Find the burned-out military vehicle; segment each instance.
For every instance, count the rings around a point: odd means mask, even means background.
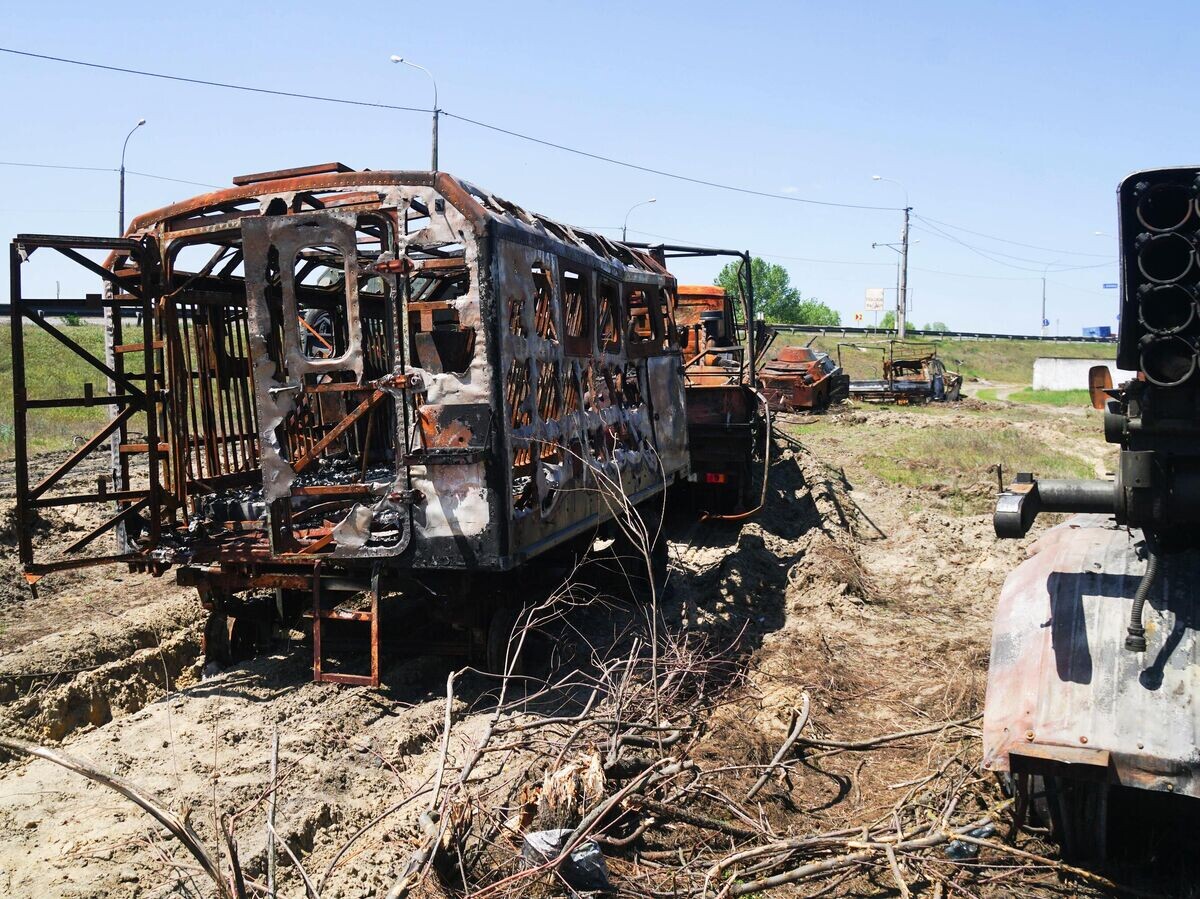
[[[690,475],[680,336],[675,323],[676,282],[658,255],[535,214],[444,173],[351,170],[333,164],[239,177],[231,187],[139,216],[120,239],[20,235],[11,250],[19,555],[29,579],[79,565],[123,561],[159,573],[174,566],[180,583],[195,586],[213,614],[207,635],[210,654],[227,639],[253,641],[254,591],[275,591],[276,613],[298,602],[312,619],[316,676],[354,683],[378,682],[379,597],[418,580],[466,643],[487,631],[488,596],[514,587],[508,574],[593,536],[623,505],[661,504],[664,490]],[[87,301],[102,310],[108,334],[102,359],[51,320],[63,302],[28,295],[24,271],[56,252],[100,277],[105,290]],[[22,324],[33,322],[92,365],[106,388],[86,384],[77,398],[30,397],[25,387]],[[27,422],[44,410],[65,406],[106,406],[109,421],[56,466],[28,453]],[[41,508],[96,505],[110,509],[95,529],[47,556],[34,545],[31,524]],[[322,671],[322,626],[370,628],[371,675]],[[64,478],[95,452],[109,459],[95,491],[63,493]],[[357,593],[371,600],[352,610],[339,601]]]
[[[1200,640],[1200,597],[1196,585],[1200,577],[1200,311],[1200,167],[1135,172],[1119,185],[1121,300],[1117,365],[1138,375],[1114,390],[1093,386],[1105,403],[1104,436],[1120,450],[1113,480],[1050,480],[1023,473],[998,499],[994,526],[999,537],[1023,537],[1041,511],[1079,513],[1045,533],[1004,585],[996,612],[984,721],[984,765],[1015,777],[1019,798],[1041,804],[1070,855],[1105,859],[1110,824],[1129,815],[1108,813],[1111,800],[1143,807],[1168,795],[1200,798]]]

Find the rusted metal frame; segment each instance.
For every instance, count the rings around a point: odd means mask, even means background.
[[[200,354],[194,329],[194,323],[190,313],[190,305],[186,301],[176,305],[176,327],[181,339],[181,356],[182,368],[179,375],[186,395],[187,409],[191,417],[190,432],[198,434],[203,433],[205,428],[200,400],[196,395],[198,384],[192,373],[198,369]],[[207,453],[202,443],[198,441],[188,440],[187,445],[194,454],[194,472],[189,474],[192,478],[210,477],[215,474],[207,464]]]
[[[157,243],[147,236],[142,241],[140,249],[136,254],[141,272],[142,324],[143,328],[146,420],[148,450],[147,459],[149,495],[153,508],[150,517],[150,547],[155,547],[160,543],[162,527],[160,454],[158,450],[160,425],[159,388],[156,378],[155,326],[157,319],[156,310],[162,273]]]
[[[228,352],[229,343],[227,333],[225,311],[217,306],[207,309],[210,343],[214,356],[212,379],[221,403],[220,409],[223,447],[226,458],[225,468],[227,473],[241,471],[245,468],[239,449],[243,435],[240,428],[235,425],[234,399],[231,389],[224,382],[223,373],[231,368]]]
[[[194,350],[194,369],[188,372],[192,391],[196,398],[196,404],[200,422],[200,433],[210,435],[219,433],[217,418],[217,398],[213,395],[211,382],[207,374],[210,349],[204,321],[198,315],[198,310],[194,306],[187,311],[188,329],[192,337]],[[203,454],[206,474],[211,477],[224,473],[218,441],[204,441]]]
[[[198,450],[193,473],[192,446],[189,435],[193,430],[198,433],[192,403],[190,370],[190,342],[180,320],[180,307],[184,304],[174,298],[168,298],[163,305],[161,326],[165,334],[167,375],[171,410],[169,418],[169,431],[173,448],[171,455],[175,471],[174,494],[182,502],[186,497],[186,484],[193,475],[200,475]],[[189,412],[191,412],[193,425],[189,428]]]
[[[24,233],[17,235],[15,242],[23,246],[30,245],[36,248],[43,247],[56,249],[60,247],[90,249],[106,249],[115,253],[121,250],[129,251],[136,250],[140,244],[134,238],[108,238],[79,235],[39,234]]]
[[[77,465],[81,460],[92,452],[136,411],[131,405],[119,411],[113,418],[43,480],[27,492],[30,499],[37,499]]]
[[[49,497],[32,500],[27,500],[26,505],[28,509],[46,508],[111,501],[115,502],[134,501],[142,499],[150,495],[148,490],[133,490],[110,491]]]
[[[236,186],[242,186],[277,180],[284,178],[296,178],[305,176],[349,172],[353,170],[339,162],[327,162],[292,168],[255,173],[239,176],[232,179],[232,183]]]
[[[111,529],[131,515],[147,506],[152,497],[148,496],[143,499],[125,507],[70,545],[63,551],[65,555],[71,555],[89,544],[101,535]]]
[[[190,479],[186,485],[186,496],[215,493],[225,489],[231,489],[250,485],[256,482],[257,470],[231,473],[209,478],[198,478]]]
[[[377,565],[372,574],[370,589],[371,603],[370,612],[335,610],[325,610],[320,607],[319,590],[319,569],[314,574],[314,597],[313,620],[314,650],[314,681],[357,686],[378,687],[380,682],[379,639],[380,572]],[[358,675],[339,673],[324,673],[320,634],[323,620],[341,620],[370,624],[370,675]]]
[[[21,295],[21,275],[22,255],[17,243],[13,241],[10,245],[10,324],[13,365],[12,370],[14,401],[14,439],[15,447],[17,536],[20,561],[26,567],[32,563],[32,545],[29,530],[29,508],[26,498],[29,486],[29,477],[27,447],[27,421],[25,365],[22,318],[25,313],[24,305]]]
[[[321,682],[323,678],[322,663],[321,632],[322,628],[321,587],[321,573],[323,562],[319,560],[313,565],[312,590],[312,629],[314,681]]]
[[[142,289],[134,286],[110,269],[106,268],[67,246],[53,246],[56,251],[99,276],[105,281],[113,285],[114,289],[127,291],[131,295],[140,299],[144,296]]]
[[[358,421],[360,417],[371,409],[388,394],[384,391],[377,388],[373,393],[329,431],[300,458],[295,461],[291,466],[294,472],[298,474],[312,462],[320,453]]]
[[[210,306],[206,311],[206,320],[202,325],[204,345],[202,376],[202,394],[207,393],[207,402],[210,407],[208,414],[213,421],[214,429],[219,428],[218,433],[224,437],[229,434],[225,415],[227,398],[227,392],[220,389],[220,354],[216,344],[219,334],[214,333],[215,326],[212,314],[216,310]],[[220,456],[218,463],[223,474],[234,470],[228,441],[223,439],[219,442]]]
[[[312,542],[305,545],[299,548],[295,553],[302,555],[316,553],[328,546],[334,539],[332,528],[331,530]]]
[[[47,574],[65,570],[71,570],[123,562],[132,562],[139,561],[145,558],[142,554],[135,552],[122,552],[113,554],[82,559],[71,559],[45,563],[28,563],[23,566],[27,580],[33,575],[35,579]]]
[[[244,456],[238,452],[245,443],[244,434],[234,418],[236,405],[232,383],[224,384],[224,372],[232,370],[233,363],[229,353],[230,344],[227,323],[223,308],[213,306],[209,311],[209,327],[215,356],[214,377],[216,389],[221,398],[222,430],[223,434],[222,441],[227,450],[226,473],[245,471]],[[229,379],[233,383],[233,375],[231,371]]]
[[[105,360],[119,375],[126,375],[124,353],[117,352],[117,348],[123,344],[123,325],[122,308],[118,306],[105,306],[103,315],[106,323],[106,349]],[[131,481],[129,457],[121,449],[128,440],[128,427],[120,426],[110,437],[110,470],[112,474],[114,488],[119,490],[128,489]],[[128,537],[123,527],[118,527],[117,542],[120,550],[126,551],[130,549]],[[116,395],[117,385],[109,378],[106,384],[107,394]],[[111,298],[113,291],[112,285],[106,282],[105,290]],[[110,418],[119,417],[119,410],[109,409]]]
[[[138,401],[145,402],[145,393],[129,381],[127,377],[120,375],[113,369],[47,321],[42,315],[21,303],[21,314],[49,333],[83,359],[105,374],[127,393]],[[14,303],[14,311],[18,305]]]
[[[231,345],[236,351],[234,355],[245,364],[245,373],[238,371],[237,384],[238,415],[239,429],[245,436],[244,450],[248,465],[245,470],[256,469],[258,464],[257,423],[250,395],[251,391],[252,368],[248,350],[248,339],[249,317],[248,311],[237,310],[233,316],[234,327],[229,329]]]

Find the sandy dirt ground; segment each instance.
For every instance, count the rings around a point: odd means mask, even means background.
[[[732,665],[691,753],[698,765],[764,763],[779,745],[805,693],[812,699],[807,735],[855,741],[913,729],[932,733],[865,753],[831,751],[773,778],[760,797],[759,815],[774,832],[792,834],[859,826],[885,815],[920,779],[939,774],[967,786],[959,816],[984,813],[1002,797],[979,766],[978,720],[986,679],[992,611],[1001,583],[1045,524],[1023,541],[996,541],[988,514],[955,514],[933,490],[895,487],[855,467],[852,450],[891,428],[984,428],[990,415],[1004,422],[1004,407],[976,405],[960,410],[855,409],[830,417],[837,438],[809,441],[800,422],[781,423],[800,443],[777,442],[765,511],[747,522],[671,522],[671,589],[662,604],[662,627],[693,639]],[[450,770],[461,764],[490,726],[490,684],[467,676],[448,705],[445,679],[454,666],[442,657],[387,658],[380,690],[311,683],[311,651],[300,641],[203,679],[200,668],[201,611],[193,595],[172,582],[109,567],[46,577],[34,599],[17,574],[11,524],[11,483],[5,486],[0,553],[0,731],[61,748],[158,796],[213,846],[223,813],[234,815],[241,864],[254,885],[266,878],[264,799],[275,733],[279,740],[276,830],[327,899],[385,895],[418,844],[426,795],[446,752]],[[47,761],[8,756],[0,769],[0,894],[18,897],[152,897],[213,895],[212,885],[164,829],[119,795]],[[558,640],[614,649],[637,629],[639,610],[619,606],[579,611]],[[1049,876],[1043,893],[982,872],[952,880],[961,896],[1092,895],[1091,887]],[[1052,410],[1018,424],[1102,470],[1107,452],[1101,438],[1064,430]],[[898,895],[893,880],[862,872],[850,879],[783,889],[778,895],[810,895],[825,887],[840,895]],[[641,878],[655,863],[627,853],[610,866],[627,895],[644,895]],[[49,540],[82,533],[93,519],[67,508],[44,523]],[[517,770],[532,778],[545,762],[536,741],[512,748]],[[280,896],[305,895],[295,864],[282,859]],[[487,755],[470,777],[481,785],[499,769],[499,757]],[[912,895],[942,895],[942,888],[913,876]],[[978,489],[986,496],[995,475],[981,469]]]

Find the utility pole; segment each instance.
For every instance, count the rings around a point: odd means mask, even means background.
[[[1047,336],[1046,301],[1046,278],[1044,274],[1041,280],[1042,284],[1041,313],[1041,334],[1043,337]]]
[[[878,175],[871,175],[873,181],[889,181],[904,189],[905,197],[904,217],[900,251],[901,258],[899,280],[897,294],[897,339],[901,340],[905,339],[906,333],[908,253],[909,247],[909,221],[912,208],[909,204],[908,190],[900,182]]]
[[[901,262],[900,281],[898,293],[898,309],[897,336],[899,340],[904,340],[906,335],[907,293],[907,279],[909,240],[909,223],[911,207],[906,205],[904,212],[904,221],[901,239]]]

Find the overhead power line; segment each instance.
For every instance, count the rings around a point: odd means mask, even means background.
[[[221,82],[128,68],[36,53],[9,48],[0,47],[0,52],[48,61],[102,70],[218,88],[346,105],[386,109],[400,111],[431,113],[432,109],[316,95]]]
[[[607,156],[547,140],[443,110],[439,110],[442,115],[476,127],[507,135],[518,139],[614,165],[680,181],[753,196],[807,205],[877,211],[902,211],[899,207],[867,205],[818,200],[758,190],[680,174]],[[36,53],[0,46],[0,52],[23,57],[108,71],[212,87],[353,106],[388,109],[397,111],[431,113],[432,109],[316,95],[193,78]]]
[[[917,227],[924,233],[945,238],[994,263],[1013,269],[1044,274],[1050,270],[1056,273],[1070,271],[1110,267],[1116,264],[1115,260],[1104,263],[1084,265],[1072,265],[1064,266],[1054,262],[1044,264],[1042,260],[1028,259],[983,249],[968,243],[953,235],[946,232],[926,219],[920,219],[931,227],[929,229]],[[1040,267],[1032,268],[1008,262],[997,256],[1034,263]]]
[[[1072,251],[1033,245],[991,235],[954,225],[914,213],[914,217],[931,224],[939,225],[943,227],[992,240],[1029,249],[1040,250],[1061,255],[1067,255],[1111,259],[1111,254],[1103,254]]]
[[[11,161],[0,161],[0,165],[14,167],[34,168],[58,170],[105,172],[117,173],[119,169],[111,167],[68,165]],[[222,186],[207,183],[136,171],[127,168],[125,173],[152,179],[204,187],[219,188]]]
[[[748,195],[809,205],[863,210],[901,212],[901,207],[855,204],[811,199],[741,187],[705,179],[688,176],[614,158],[532,136],[449,112],[443,111],[443,115],[475,126],[584,157],[642,172],[685,182]]]
[[[895,262],[856,261],[850,260],[834,260],[804,257],[768,252],[757,252],[752,255],[765,258],[804,262],[814,264],[869,266],[895,268]],[[913,266],[910,270],[930,274],[972,279],[1014,281],[1038,281],[1041,277],[1027,276],[1006,276],[973,274]],[[682,245],[705,245],[704,241],[691,240],[629,228],[631,233],[649,237],[654,237]],[[620,230],[619,226],[593,226],[588,230]]]

